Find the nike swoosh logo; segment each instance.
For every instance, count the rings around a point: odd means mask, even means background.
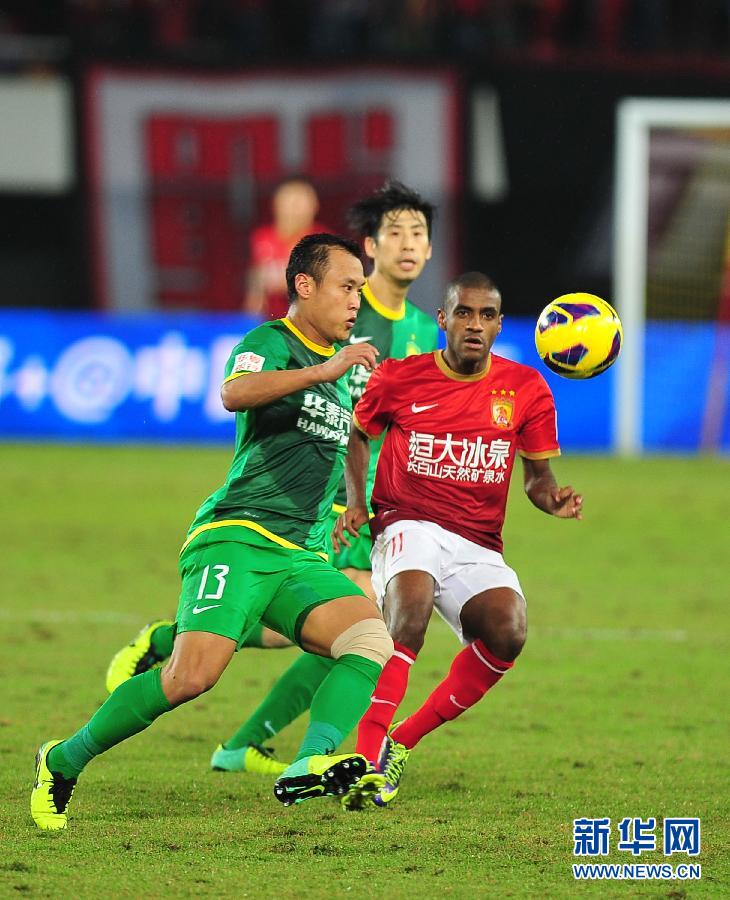
[[[425,405],[418,405],[414,402],[411,407],[411,411],[414,413],[418,413],[435,407],[439,404],[437,403]]]
[[[352,344],[357,344],[366,342],[372,340],[373,336],[359,336],[357,337],[353,335],[350,338],[349,342]]]
[[[205,611],[220,607],[223,605],[221,604],[216,604],[212,605],[199,607],[197,605],[193,608],[192,613],[196,615]]]

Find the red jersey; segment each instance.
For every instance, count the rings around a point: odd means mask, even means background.
[[[466,377],[450,370],[441,351],[384,361],[373,373],[354,413],[354,423],[372,439],[388,429],[379,457],[371,500],[375,515],[371,522],[373,537],[394,521],[409,519],[431,521],[482,546],[501,552],[503,525],[510,478],[517,453],[535,460],[559,455],[554,399],[546,382],[535,369],[492,354],[486,372]]]
[[[287,295],[285,279],[285,271],[291,251],[296,243],[308,233],[316,233],[329,230],[316,221],[308,231],[286,238],[280,235],[273,224],[260,226],[252,231],[250,239],[250,264],[262,270],[264,292],[266,296],[266,304],[263,313],[266,318],[281,318],[287,315],[290,302]]]

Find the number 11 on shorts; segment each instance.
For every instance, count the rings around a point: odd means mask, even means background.
[[[391,556],[394,558],[397,554],[403,552],[404,544],[404,532],[400,532],[394,535],[390,541]]]
[[[213,566],[207,565],[203,571],[200,587],[197,596],[196,600],[217,600],[221,599],[225,588],[226,578],[231,568],[226,565],[215,565]],[[209,575],[210,572],[218,583],[215,592],[205,593]],[[212,573],[210,571],[212,567]]]

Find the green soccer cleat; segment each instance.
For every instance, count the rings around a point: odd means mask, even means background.
[[[348,812],[359,811],[374,805],[374,797],[385,787],[385,776],[377,772],[373,766],[369,766],[365,774],[355,783],[341,799],[342,809]]]
[[[62,741],[53,740],[42,744],[36,755],[36,766],[34,786],[32,791],[30,805],[32,818],[39,829],[51,831],[67,829],[68,808],[77,780],[66,778],[59,773],[50,772],[47,763],[48,752]]]
[[[286,770],[287,764],[279,761],[274,756],[273,749],[253,744],[236,749],[226,749],[220,743],[211,757],[211,767],[214,771],[237,772],[244,772],[272,776],[279,776]]]
[[[366,773],[368,764],[364,756],[359,754],[331,755],[313,755],[294,762],[280,775],[274,786],[274,796],[286,806],[313,798],[343,794]]]
[[[132,642],[117,652],[110,662],[106,676],[106,689],[110,694],[121,684],[130,678],[149,670],[160,666],[165,662],[165,658],[156,655],[152,648],[151,641],[152,634],[157,628],[174,624],[169,620],[158,620],[144,626]]]
[[[406,763],[411,752],[406,746],[394,740],[391,735],[400,723],[396,723],[389,731],[385,739],[381,752],[378,766],[385,779],[385,785],[372,797],[372,802],[379,807],[385,807],[394,801],[398,793],[400,783]]]

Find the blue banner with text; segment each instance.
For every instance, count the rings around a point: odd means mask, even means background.
[[[222,408],[219,395],[224,365],[233,346],[257,321],[240,315],[215,316],[194,314],[122,316],[36,311],[0,311],[0,437],[90,441],[226,442],[233,437],[233,416]],[[727,380],[712,362],[720,328],[682,325],[680,332],[664,325],[650,326],[647,332],[644,437],[648,450],[695,450],[701,445],[705,394],[714,398],[711,412],[719,446],[727,447],[729,426]],[[561,446],[567,450],[611,450],[616,368],[590,381],[570,381],[553,375],[540,362],[534,350],[532,321],[506,319],[495,352],[541,369],[556,396]],[[693,402],[681,400],[681,387],[694,384]],[[682,366],[677,366],[676,347],[682,346]],[[724,384],[725,396],[716,396]]]

